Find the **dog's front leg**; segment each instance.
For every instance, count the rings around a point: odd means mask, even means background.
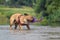
[[[30,30],[29,24],[25,25],[27,26],[28,30]]]

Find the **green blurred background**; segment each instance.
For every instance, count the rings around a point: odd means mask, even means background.
[[[37,22],[33,24],[39,25],[43,25],[46,26],[47,25],[56,26],[60,26],[60,0],[0,0],[0,25],[4,25],[9,24],[9,19],[12,14],[16,13],[20,13],[25,14],[23,13],[28,13],[34,16],[38,19],[41,19],[39,18],[43,17],[43,20],[41,22]]]

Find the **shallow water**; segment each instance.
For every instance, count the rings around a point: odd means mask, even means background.
[[[26,26],[23,26],[23,30],[20,31],[19,28],[15,31],[13,30],[10,31],[9,29],[9,25],[0,25],[0,40],[60,40],[60,27],[56,27],[54,28],[47,26],[36,26],[30,25],[31,30],[27,30]],[[13,27],[14,27],[14,26],[13,25]]]

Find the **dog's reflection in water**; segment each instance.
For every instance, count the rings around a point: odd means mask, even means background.
[[[10,30],[10,34],[13,35],[26,35],[31,33],[33,31],[26,29],[22,30]]]

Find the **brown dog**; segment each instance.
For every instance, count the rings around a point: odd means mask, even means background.
[[[21,15],[23,14],[17,13],[15,14],[13,14],[10,18],[10,29],[12,29],[12,25],[15,24],[15,28],[16,30],[18,24],[21,30],[22,28],[23,27],[21,26],[26,25],[28,29],[30,29],[29,24],[29,22],[32,22],[33,18],[31,15],[27,14]]]

